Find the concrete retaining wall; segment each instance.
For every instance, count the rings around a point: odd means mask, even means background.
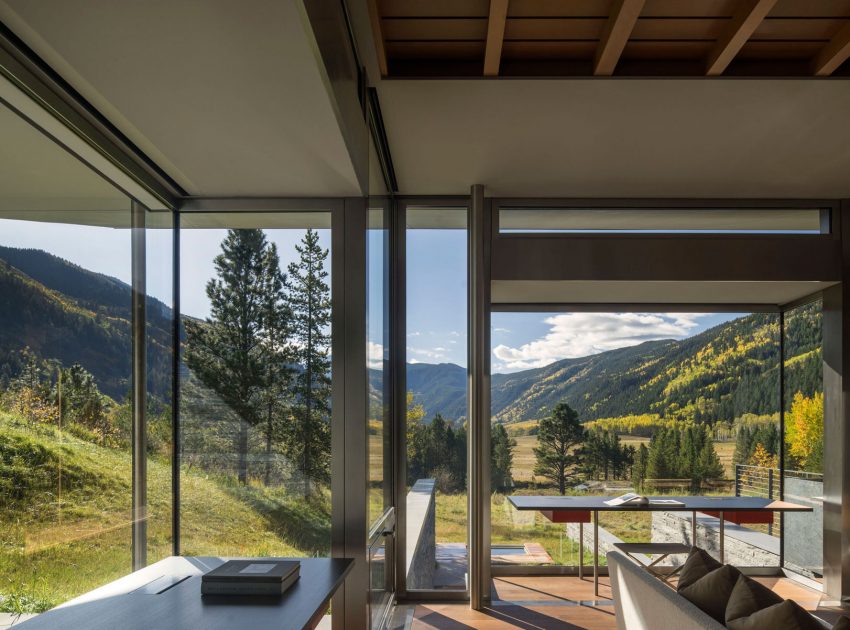
[[[435,510],[435,479],[419,479],[411,489],[407,496],[406,547],[407,575],[407,588],[412,590],[421,589],[432,589],[434,585],[434,576],[436,569]]]

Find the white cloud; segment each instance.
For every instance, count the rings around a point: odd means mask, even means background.
[[[406,335],[410,338],[411,337],[417,337],[421,336],[421,332],[417,331],[413,331],[415,332],[411,332]]]
[[[384,353],[384,345],[369,341],[367,347],[367,364],[369,368],[376,369],[380,369],[383,367]]]
[[[495,333],[510,333],[510,330],[506,328],[497,327],[493,329],[494,334]]]
[[[493,353],[508,369],[524,369],[544,366],[561,359],[582,357],[618,348],[632,346],[651,340],[686,337],[692,329],[698,325],[697,319],[707,315],[696,313],[568,313],[548,317],[543,321],[551,328],[543,337],[516,348],[501,344],[494,348]]]
[[[433,361],[441,360],[446,358],[445,352],[445,348],[439,347],[433,349],[419,348],[408,346],[407,349],[408,355],[417,355],[426,359]],[[409,359],[409,362],[418,362],[411,359]]]

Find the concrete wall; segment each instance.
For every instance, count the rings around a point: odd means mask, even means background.
[[[736,566],[755,567],[766,566],[775,567],[779,565],[779,538],[727,522],[725,526],[725,562]],[[652,512],[651,542],[684,542],[692,546],[691,534],[692,530],[691,513],[669,512]],[[697,513],[697,535],[696,546],[706,550],[719,559],[719,527],[718,519]],[[686,555],[668,557],[663,564],[677,565],[685,561]]]
[[[407,590],[430,589],[434,588],[434,576],[436,569],[435,512],[435,479],[418,479],[407,496],[406,549],[407,575]]]

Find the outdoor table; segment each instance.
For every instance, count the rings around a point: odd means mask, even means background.
[[[579,523],[580,527],[592,519],[594,526],[594,548],[593,552],[594,592],[598,596],[599,577],[598,554],[598,524],[599,512],[692,512],[692,542],[696,542],[696,513],[700,512],[719,518],[719,547],[720,561],[724,562],[724,524],[726,520],[738,524],[771,522],[774,512],[812,512],[812,507],[758,497],[714,496],[669,496],[649,497],[649,505],[628,505],[612,506],[605,503],[615,497],[601,496],[509,496],[508,500],[517,510],[538,511],[555,523]],[[583,538],[580,543],[583,557]],[[667,503],[672,500],[678,503]]]

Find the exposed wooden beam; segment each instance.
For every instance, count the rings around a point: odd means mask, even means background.
[[[817,76],[829,76],[850,57],[850,22],[841,28],[816,56],[813,63],[813,73]]]
[[[484,76],[497,76],[499,72],[507,15],[508,5],[509,0],[490,0],[490,6],[484,64]]]
[[[388,72],[387,60],[381,24],[381,17],[378,5],[378,0],[368,0],[368,8],[372,32],[376,49],[377,58],[379,69],[381,76],[387,76]]]
[[[778,0],[744,0],[734,15],[732,21],[723,36],[719,38],[709,56],[706,68],[706,75],[713,76],[722,74],[774,6]]]
[[[604,76],[612,75],[627,42],[645,4],[645,0],[615,0],[597,49],[594,62],[594,74]]]

